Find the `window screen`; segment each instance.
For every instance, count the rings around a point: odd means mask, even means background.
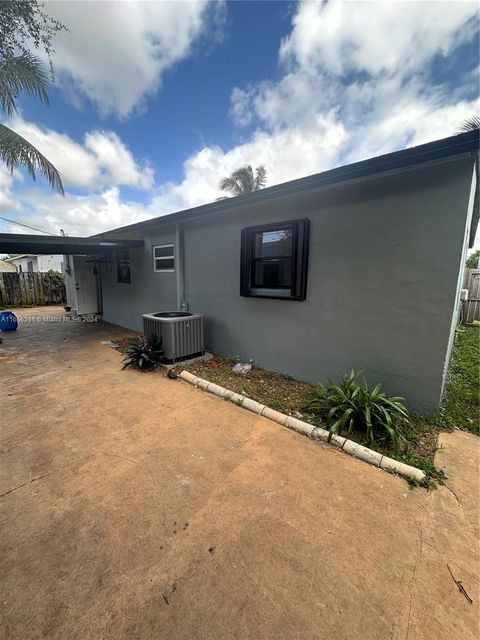
[[[169,244],[167,245],[153,246],[153,267],[155,272],[164,271],[175,271],[175,265],[174,244]]]

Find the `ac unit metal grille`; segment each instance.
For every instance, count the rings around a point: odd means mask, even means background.
[[[160,323],[155,321],[148,318],[143,318],[143,332],[145,337],[150,339],[152,337],[158,340],[162,339],[162,327]]]
[[[187,317],[167,318],[155,317],[155,314],[143,314],[143,330],[146,338],[154,337],[162,340],[165,357],[168,361],[173,362],[204,353],[203,320],[203,315],[199,314],[192,314]]]

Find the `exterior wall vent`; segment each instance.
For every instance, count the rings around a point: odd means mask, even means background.
[[[143,314],[143,332],[146,339],[154,337],[162,340],[165,357],[171,363],[204,354],[203,315],[188,312],[174,311]]]

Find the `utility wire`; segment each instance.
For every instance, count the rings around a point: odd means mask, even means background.
[[[48,234],[53,236],[57,234],[46,231],[37,228],[20,222],[8,219],[0,215],[0,219],[10,223],[17,224],[17,225],[25,227],[32,230],[38,231],[42,233]]]

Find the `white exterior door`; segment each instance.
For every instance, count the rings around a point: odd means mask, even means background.
[[[94,267],[94,263],[90,262],[86,262],[86,258],[79,256],[73,256],[73,271],[75,283],[76,297],[76,310],[79,315],[98,313],[97,276],[93,273]]]

